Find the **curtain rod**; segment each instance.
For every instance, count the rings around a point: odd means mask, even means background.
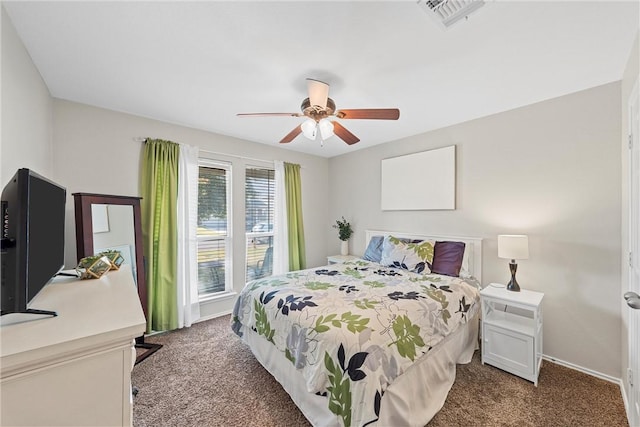
[[[266,163],[274,163],[274,160],[267,160],[237,155],[221,152],[206,150],[199,148],[199,151],[205,153],[210,154],[214,154],[237,158],[245,160],[256,161]],[[141,137],[134,137],[133,140],[139,142],[146,143],[147,138]]]

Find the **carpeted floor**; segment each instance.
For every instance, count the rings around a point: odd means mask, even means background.
[[[198,323],[189,328],[151,337],[146,341],[160,343],[165,346],[133,369],[132,384],[140,389],[134,400],[134,426],[227,426],[232,427],[309,426],[308,422],[278,383],[262,367],[249,350],[230,329],[229,316]],[[548,362],[543,364],[537,388],[531,383],[487,365],[481,365],[478,352],[470,364],[459,366],[456,381],[443,408],[428,425],[429,427],[472,426],[628,426],[618,385]]]

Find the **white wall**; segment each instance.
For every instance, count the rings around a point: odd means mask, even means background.
[[[364,253],[364,229],[395,230],[428,234],[483,237],[483,282],[505,282],[509,279],[508,261],[497,258],[497,234],[522,233],[529,235],[530,259],[519,261],[518,278],[521,287],[544,292],[544,354],[617,378],[621,377],[620,356],[620,201],[620,86],[618,82],[442,129],[333,158],[329,162],[330,222],[342,216],[351,222],[355,230],[351,243],[352,253]],[[457,145],[457,209],[453,211],[380,211],[380,159],[452,145]],[[338,253],[339,247],[336,232],[327,232],[330,252]],[[422,186],[438,186],[438,182],[423,182]]]
[[[234,267],[233,272],[234,289],[239,291],[245,283],[244,267],[245,247],[243,235],[244,227],[244,173],[246,165],[259,165],[264,163],[231,156],[241,156],[268,161],[279,160],[301,164],[303,210],[308,266],[325,265],[327,251],[326,246],[328,191],[328,160],[322,158],[157,121],[67,101],[55,99],[53,137],[55,149],[54,159],[57,181],[68,188],[67,218],[66,261],[69,266],[76,262],[73,203],[71,193],[84,192],[131,196],[140,196],[140,169],[143,144],[133,140],[138,137],[160,138],[196,146],[203,150],[227,153],[229,156],[202,153],[210,157],[232,162],[232,180],[236,183],[232,197],[233,221],[237,225],[233,246]],[[203,310],[203,315],[232,310],[233,298],[214,302]]]
[[[629,130],[628,102],[634,84],[639,83],[640,63],[640,32],[637,36],[624,72],[621,84],[621,112],[622,116],[621,125],[621,210],[621,254],[621,292],[623,293],[629,290],[628,261],[627,254],[629,247],[629,214],[629,154],[627,137]],[[629,366],[628,317],[629,309],[622,297],[620,298],[622,319],[621,346],[621,355],[622,377],[627,396],[630,396],[630,389],[626,373]]]
[[[1,7],[1,100],[0,186],[5,186],[19,168],[29,168],[46,177],[55,181],[52,158],[52,101],[49,91],[25,48],[4,8]]]

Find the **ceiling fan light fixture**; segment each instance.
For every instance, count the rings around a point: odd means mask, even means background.
[[[317,125],[316,121],[310,118],[309,118],[302,123],[300,127],[304,136],[311,140],[315,140],[316,139],[317,131]]]
[[[322,108],[326,108],[329,89],[329,85],[326,83],[315,79],[307,78],[307,85],[310,103],[311,106],[318,106]]]
[[[334,130],[333,132],[334,127],[332,122],[325,118],[326,119],[321,119],[318,123],[318,128],[319,128],[322,140],[325,140],[329,138],[334,135]]]

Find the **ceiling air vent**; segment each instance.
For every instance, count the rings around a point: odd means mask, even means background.
[[[418,0],[418,4],[428,15],[432,16],[446,28],[450,26],[459,20],[467,16],[474,11],[484,5],[484,0]]]

